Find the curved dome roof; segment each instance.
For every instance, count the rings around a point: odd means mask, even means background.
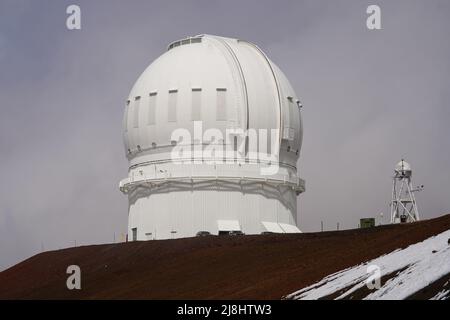
[[[410,174],[412,170],[410,164],[402,159],[400,162],[399,161],[395,167],[395,172],[402,174],[410,173],[408,174]]]
[[[209,128],[216,128],[224,132],[226,128],[257,129],[276,129],[280,135],[281,160],[295,167],[302,141],[302,126],[300,112],[300,101],[282,71],[255,45],[247,41],[208,35],[201,35],[177,41],[169,45],[168,50],[147,67],[138,79],[130,92],[124,118],[124,140],[128,158],[136,163],[141,155],[151,153],[160,155],[173,145],[171,134],[176,128],[185,128],[193,133],[193,121],[203,121],[203,131]]]

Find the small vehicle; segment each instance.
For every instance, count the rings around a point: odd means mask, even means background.
[[[246,235],[241,231],[230,231],[229,234],[231,236],[235,236]]]
[[[207,236],[211,235],[210,232],[206,231],[200,231],[196,233],[197,238],[198,237]]]

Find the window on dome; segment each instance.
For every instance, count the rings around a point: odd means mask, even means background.
[[[155,123],[156,104],[157,92],[152,92],[149,94],[148,111],[148,125],[154,125]]]
[[[192,121],[201,120],[201,95],[202,91],[201,88],[193,88],[192,91],[192,100],[191,119]]]
[[[289,126],[290,128],[294,128],[295,126],[294,122],[295,116],[295,107],[293,97],[288,97],[289,107]]]
[[[133,106],[134,111],[133,118],[133,128],[138,128],[139,124],[139,116],[140,102],[141,98],[142,97],[138,96],[136,98],[135,96],[134,108]]]
[[[294,101],[292,97],[288,96],[287,99],[288,101],[287,110],[284,111],[284,116],[283,135],[283,139],[288,140],[294,140],[295,130],[294,131],[295,123],[295,110]]]
[[[125,130],[126,133],[128,130],[128,116],[130,100],[127,100],[125,108],[124,116],[123,121],[123,126]]]
[[[171,122],[176,122],[177,120],[177,109],[176,111],[177,105],[177,96],[178,90],[174,89],[175,90],[169,90],[168,107],[168,121]]]
[[[226,107],[226,95],[227,91],[226,88],[217,88],[217,96],[216,115],[216,120],[218,121],[222,121],[227,120]]]

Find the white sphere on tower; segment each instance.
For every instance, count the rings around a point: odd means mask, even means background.
[[[422,190],[420,189],[414,189],[412,183],[412,170],[409,163],[402,159],[401,161],[396,164],[393,178],[391,208],[391,223],[402,223],[419,221],[420,219],[414,192]]]
[[[395,167],[395,172],[396,174],[404,176],[409,177],[412,175],[412,171],[411,167],[409,163],[402,159],[400,162],[399,161]]]

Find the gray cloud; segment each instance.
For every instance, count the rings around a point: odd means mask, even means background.
[[[127,165],[122,144],[121,123],[124,101],[133,83],[148,64],[162,53],[170,41],[190,35],[207,33],[247,39],[259,45],[287,75],[303,102],[304,142],[299,167],[301,176],[307,180],[307,191],[299,197],[299,219],[301,230],[318,231],[321,219],[330,230],[339,222],[345,228],[356,227],[360,217],[375,216],[382,210],[387,216],[393,166],[402,156],[412,163],[415,181],[427,187],[417,198],[424,219],[446,213],[450,207],[448,192],[450,154],[449,125],[450,43],[447,38],[450,30],[450,4],[446,1],[377,1],[382,10],[382,31],[370,31],[365,28],[365,10],[371,1],[113,1],[76,1],[82,8],[82,31],[65,30],[65,9],[72,1],[24,1],[3,1],[0,5],[0,172],[3,182],[0,187],[0,270],[40,251],[42,243],[46,250],[81,244],[110,242],[126,231],[127,217],[127,199],[118,192],[118,181],[126,175]]]

